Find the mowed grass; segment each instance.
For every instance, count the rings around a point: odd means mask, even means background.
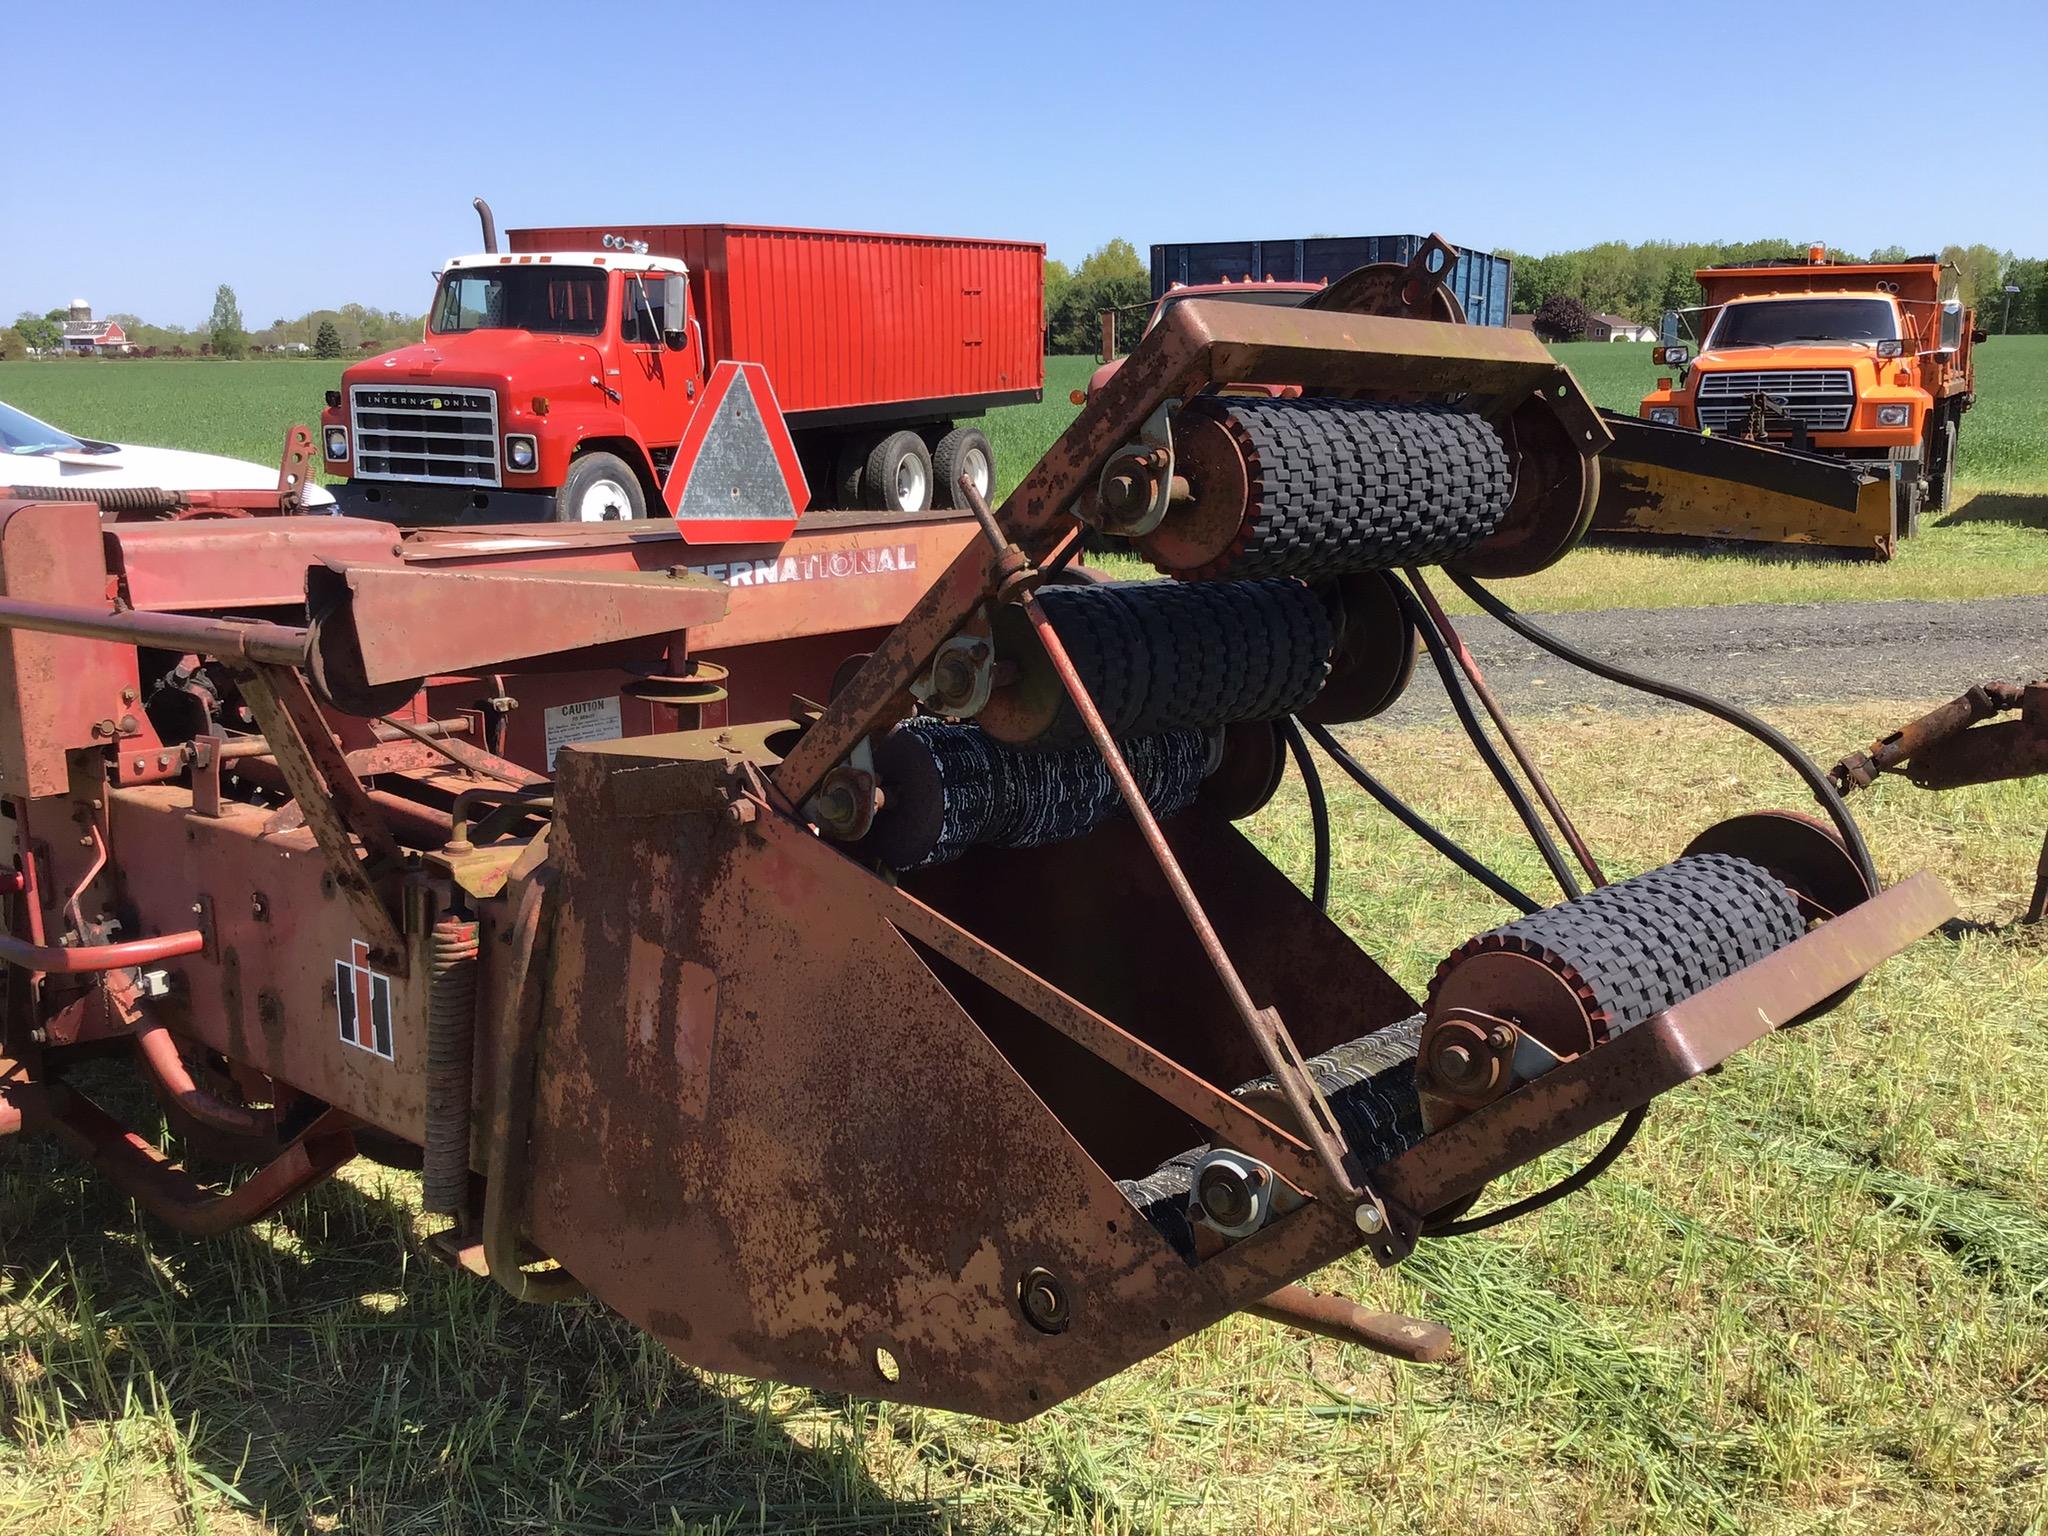
[[[1919,598],[1962,598],[2048,592],[2048,336],[1997,337],[1978,350],[1979,404],[1965,419],[1960,448],[1958,507],[1923,521],[1922,532],[1885,565],[1798,550],[1652,549],[1589,543],[1544,574],[1500,585],[1504,597],[1531,610]],[[338,384],[342,363],[311,361],[220,362],[149,360],[130,363],[0,363],[0,399],[88,436],[228,453],[266,463],[276,462],[288,426],[317,420],[323,393]],[[1006,493],[1076,415],[1068,392],[1085,384],[1095,365],[1088,357],[1050,357],[1042,403],[994,411],[984,422],[996,451],[1000,492]],[[1555,348],[1599,405],[1631,412],[1658,375],[1647,346],[1580,343]]]
[[[2048,1524],[2048,1104],[2039,1090],[2048,933],[2002,929],[1927,940],[1883,968],[1843,1009],[1663,1098],[1622,1162],[1588,1192],[1492,1234],[1428,1244],[1393,1273],[1345,1261],[1316,1283],[1453,1325],[1463,1354],[1442,1368],[1409,1368],[1243,1317],[1228,1322],[1017,1428],[704,1374],[681,1366],[593,1304],[528,1309],[421,1256],[416,1179],[360,1165],[284,1215],[214,1244],[182,1243],[149,1224],[69,1157],[37,1142],[0,1144],[0,1529],[23,1536],[81,1533],[836,1532],[1684,1533],[1813,1532],[2041,1536]],[[1585,713],[1544,726],[1537,751],[1598,852],[1619,872],[1668,859],[1693,829],[1737,809],[1799,801],[1782,768],[1721,726],[1676,715],[1623,721]],[[1418,992],[1441,954],[1508,914],[1351,791],[1333,787],[1335,920]],[[2048,780],[1928,796],[1888,781],[1859,805],[1888,875],[1934,863],[1976,919],[2008,919],[2023,901],[2048,808]],[[1350,740],[1387,781],[1530,890],[1542,870],[1455,732],[1357,728]],[[1917,711],[1927,700],[1789,713],[1780,723],[1824,760]],[[1249,829],[1285,870],[1305,877],[1309,846],[1293,781]],[[1526,1192],[1568,1168],[1583,1146],[1510,1181],[1494,1198]]]

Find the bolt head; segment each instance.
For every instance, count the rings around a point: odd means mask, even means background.
[[[1361,1204],[1355,1212],[1355,1222],[1359,1229],[1370,1236],[1381,1232],[1385,1226],[1385,1218],[1378,1207],[1370,1204]]]

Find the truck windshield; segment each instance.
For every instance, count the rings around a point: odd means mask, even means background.
[[[435,302],[430,330],[442,334],[498,329],[577,335],[599,335],[605,319],[607,273],[589,268],[522,266],[445,272]]]
[[[0,404],[0,452],[23,455],[54,451],[77,450],[85,445],[80,440],[4,404]]]
[[[1899,338],[1896,312],[1888,301],[1875,298],[1816,298],[1728,304],[1707,342],[1707,350],[1740,347],[1762,347],[1809,342],[1868,343]]]

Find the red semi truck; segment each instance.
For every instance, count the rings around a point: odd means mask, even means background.
[[[958,478],[969,473],[988,494],[996,477],[992,447],[970,420],[994,406],[1040,400],[1043,382],[1043,245],[1014,242],[721,224],[513,229],[502,252],[488,208],[479,201],[486,250],[444,264],[422,342],[350,366],[322,415],[323,455],[343,510],[406,523],[536,520],[597,521],[671,515],[709,540],[771,531],[757,516],[764,497],[793,518],[811,504],[906,512],[959,505]],[[756,521],[719,521],[744,503]]]

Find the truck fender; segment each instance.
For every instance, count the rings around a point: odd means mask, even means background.
[[[763,365],[724,360],[715,365],[680,442],[663,490],[663,500],[686,543],[776,543],[790,535],[810,496],[794,443]]]

